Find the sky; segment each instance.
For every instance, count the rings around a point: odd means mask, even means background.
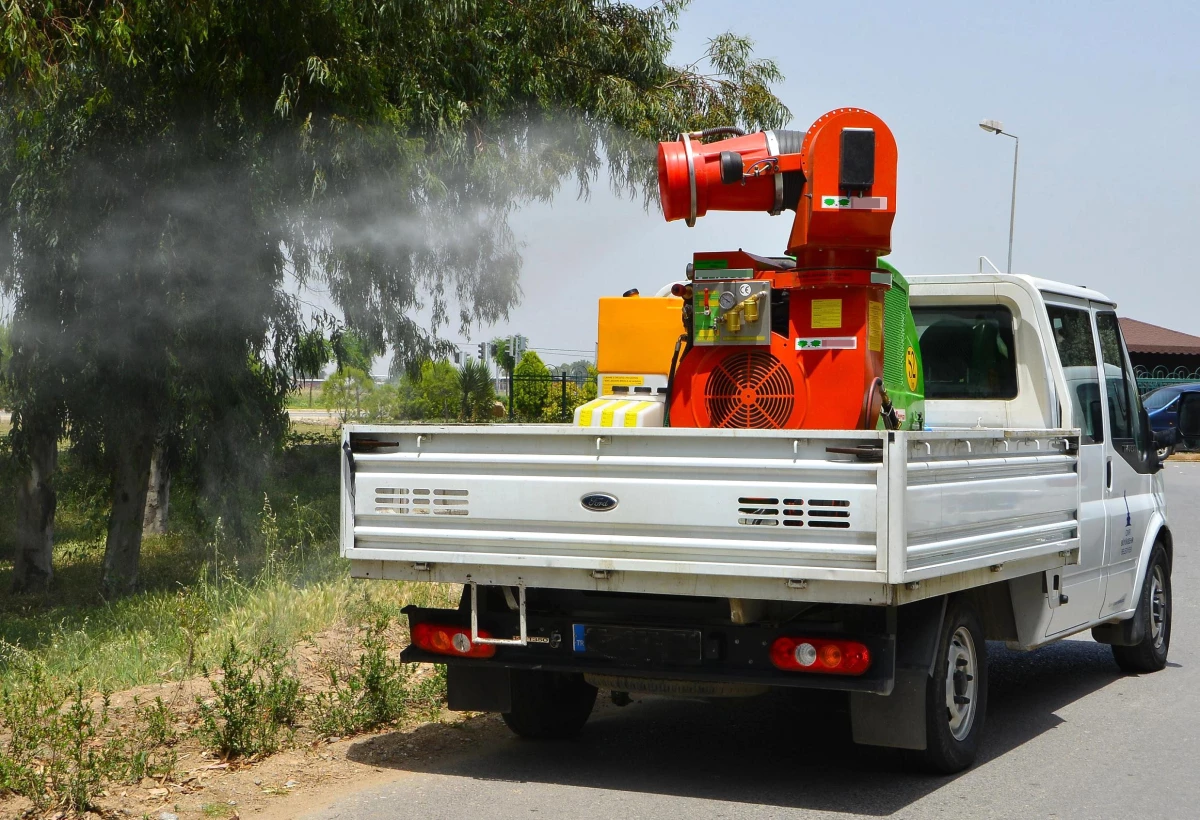
[[[853,105],[876,112],[892,129],[899,145],[899,179],[891,261],[905,274],[975,272],[982,254],[1005,269],[1014,142],[979,129],[980,119],[996,119],[1021,139],[1012,271],[1093,287],[1119,302],[1119,313],[1200,336],[1200,296],[1190,244],[1200,237],[1200,4],[1182,2],[826,3],[696,0],[682,18],[671,60],[690,63],[702,54],[709,38],[727,30],[753,37],[757,56],[775,59],[787,79],[775,89],[794,115],[787,127],[802,130],[829,109]],[[681,275],[693,251],[740,248],[768,255],[782,253],[794,215],[710,213],[691,229],[644,209],[640,200],[614,197],[601,178],[586,201],[578,200],[570,183],[550,205],[526,206],[512,221],[523,246],[522,301],[506,323],[449,338],[466,343],[514,333],[524,334],[549,364],[589,357],[596,341],[596,299],[636,287],[645,295]]]

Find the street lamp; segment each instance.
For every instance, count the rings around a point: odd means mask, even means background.
[[[980,128],[991,133],[1011,137],[1014,141],[1014,162],[1010,214],[1010,219],[1007,272],[1011,273],[1012,261],[1013,231],[1015,216],[1015,204],[1017,173],[1017,167],[1019,147],[1019,138],[1015,135],[1004,131],[1002,122],[995,120],[985,119],[978,124]]]

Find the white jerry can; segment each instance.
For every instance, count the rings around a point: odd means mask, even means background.
[[[574,424],[580,427],[663,427],[666,388],[615,386],[612,393],[593,400],[575,409]]]

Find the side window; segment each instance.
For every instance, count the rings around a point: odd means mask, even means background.
[[[1072,426],[1082,429],[1085,444],[1103,442],[1102,407],[1102,396],[1096,359],[1095,342],[1090,315],[1087,310],[1051,305],[1047,305],[1047,311],[1071,400],[1072,409]]]
[[[1110,311],[1096,313],[1096,321],[1100,342],[1110,419],[1110,434],[1114,442],[1121,439],[1134,441],[1140,454],[1145,449],[1139,415],[1139,401],[1134,380],[1130,370],[1116,314]]]
[[[930,399],[1012,399],[1018,395],[1014,339],[1013,316],[1007,308],[993,304],[978,306],[913,307],[912,311],[918,335],[924,373],[925,398]]]

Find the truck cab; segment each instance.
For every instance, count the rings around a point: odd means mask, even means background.
[[[1060,604],[1050,609],[1046,638],[1061,635],[1101,620],[1129,618],[1137,602],[1136,586],[1144,573],[1149,541],[1162,539],[1170,551],[1161,473],[1147,417],[1139,401],[1133,371],[1112,300],[1091,289],[1031,277],[1000,275],[912,276],[912,302],[925,364],[926,405],[930,426],[1073,427],[1079,429],[1080,551],[1078,563],[1062,570]],[[953,339],[933,335],[945,322],[954,321],[959,335]]]

